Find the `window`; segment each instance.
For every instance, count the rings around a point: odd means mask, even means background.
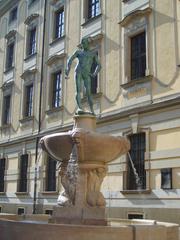
[[[100,0],[88,0],[88,19],[92,18],[99,15],[100,11]]]
[[[6,60],[6,70],[7,70],[13,67],[14,53],[14,42],[11,42],[11,43],[7,45],[7,49]]]
[[[4,125],[10,124],[10,107],[11,97],[12,96],[8,95],[4,97],[4,104],[3,108],[4,106],[3,113],[3,122],[2,120],[3,124]]]
[[[56,191],[56,161],[49,157],[47,161],[46,172],[46,189],[44,190],[49,191]]]
[[[146,41],[145,32],[143,32],[133,37],[131,37],[131,78],[132,80],[140,78],[145,76],[146,64]]]
[[[145,133],[137,133],[139,134],[134,134],[129,136],[129,139],[131,144],[131,148],[129,152],[132,160],[132,163],[128,156],[128,163],[127,182],[127,189],[130,190],[136,190],[140,188],[142,189],[146,189],[146,174],[144,161],[145,149]],[[137,173],[137,175],[136,175],[135,170]],[[139,185],[138,187],[138,183],[139,181]],[[138,178],[137,180],[137,176],[138,175]]]
[[[61,85],[62,83],[62,75],[61,70],[60,72],[53,74],[53,84],[52,89],[53,87],[52,102],[52,108],[55,108],[60,106],[61,102],[61,99],[62,95],[61,97],[62,91]]]
[[[0,205],[0,213],[2,213],[2,207]]]
[[[61,8],[60,10],[55,13],[55,38],[62,38],[60,37],[64,36],[64,8]]]
[[[165,169],[161,169],[161,188],[164,189],[172,189],[172,170],[171,168],[167,168]]]
[[[36,27],[33,28],[29,30],[28,31],[28,38],[27,45],[28,43],[27,48],[27,54],[28,56],[36,53]]]
[[[4,192],[4,183],[5,169],[5,158],[1,158],[3,159],[0,159],[0,192]]]
[[[28,161],[28,154],[24,154],[20,156],[20,164],[19,173],[19,177],[18,192],[27,192],[27,177]]]
[[[33,104],[33,84],[26,86],[25,93],[25,117],[30,117],[32,116]]]
[[[137,213],[128,213],[128,219],[144,219],[143,214]]]
[[[19,207],[17,211],[18,216],[19,215],[21,215],[25,214],[25,209],[21,207]]]
[[[17,6],[11,10],[9,16],[9,23],[10,23],[16,20],[17,18]]]
[[[53,210],[47,209],[45,210],[45,214],[52,215],[53,214]]]

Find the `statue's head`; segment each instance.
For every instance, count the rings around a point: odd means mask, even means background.
[[[90,37],[84,37],[83,39],[82,37],[81,43],[81,47],[86,50],[87,49],[89,49]]]

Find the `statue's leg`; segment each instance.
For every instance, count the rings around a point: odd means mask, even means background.
[[[94,115],[93,102],[91,92],[91,79],[89,76],[84,79],[84,83],[86,90],[86,94],[88,99],[88,103],[90,107],[91,113],[93,113]]]
[[[76,73],[76,100],[79,110],[82,110],[81,99],[81,94],[80,96],[81,88],[81,81],[82,79],[81,74]]]

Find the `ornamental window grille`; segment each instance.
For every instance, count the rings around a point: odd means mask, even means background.
[[[135,169],[138,175],[140,182],[140,186],[142,189],[146,189],[146,180],[145,161],[145,148],[146,144],[145,139],[145,133],[143,132],[144,133],[139,133],[128,136],[131,144],[131,148],[129,152]],[[139,187],[137,183],[136,176],[136,175],[133,168],[129,158],[128,156],[128,162],[127,167],[128,165],[127,178],[127,189],[130,190],[137,190]]]

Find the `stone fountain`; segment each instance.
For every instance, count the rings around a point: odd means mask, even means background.
[[[74,116],[74,125],[72,130],[68,132],[53,134],[43,137],[40,142],[43,150],[44,150],[54,159],[61,161],[60,174],[62,186],[64,187],[64,191],[60,193],[58,200],[58,206],[54,207],[52,222],[63,223],[106,225],[107,223],[105,215],[105,200],[100,190],[103,179],[106,175],[107,171],[107,164],[123,154],[127,153],[130,147],[129,141],[123,137],[116,137],[104,134],[96,133],[96,117],[89,114],[84,114]]]
[[[78,108],[74,117],[74,123],[72,131],[58,133],[45,136],[41,139],[40,143],[43,149],[54,159],[60,162],[60,169],[59,173],[64,190],[60,194],[57,200],[57,206],[54,207],[52,218],[50,218],[46,215],[25,215],[21,216],[13,215],[0,215],[0,240],[37,240],[41,239],[46,240],[57,240],[61,239],[66,240],[127,240],[178,240],[178,225],[153,221],[143,220],[137,220],[107,219],[105,215],[105,200],[100,190],[103,179],[106,175],[107,171],[107,164],[123,154],[127,153],[130,148],[130,143],[126,138],[107,135],[96,132],[96,119],[93,108],[92,98],[90,92],[90,76],[93,78],[99,72],[101,67],[96,55],[90,51],[89,46],[90,38],[84,38],[81,43],[82,50],[77,50],[68,61],[68,67],[66,71],[66,76],[69,73],[71,64],[74,58],[78,58],[79,62],[76,68],[76,100]],[[81,104],[79,85],[84,81],[84,84],[90,109],[90,112],[84,111]],[[94,58],[96,62],[97,67],[94,73],[90,72]]]

